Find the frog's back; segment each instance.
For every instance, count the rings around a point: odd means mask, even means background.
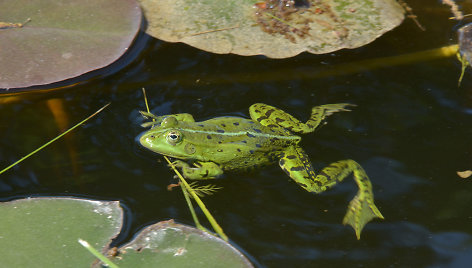
[[[199,161],[212,161],[218,163],[226,170],[237,170],[250,168],[270,163],[276,160],[285,147],[299,142],[300,137],[292,134],[288,131],[282,128],[277,128],[267,127],[248,119],[237,117],[219,117],[200,122],[193,122],[191,126],[181,128],[184,134],[186,140],[191,142],[198,148],[206,148],[199,153]]]

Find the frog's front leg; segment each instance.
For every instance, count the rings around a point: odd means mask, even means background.
[[[197,180],[214,179],[222,175],[223,171],[219,165],[213,162],[196,162],[194,165],[195,167],[190,166],[189,164],[180,160],[173,162],[176,167],[181,169],[184,177],[188,179]]]
[[[281,168],[294,180],[302,187],[310,192],[320,193],[332,187],[352,173],[359,188],[359,191],[349,204],[347,212],[343,220],[343,224],[349,224],[354,228],[357,238],[360,239],[361,232],[366,223],[377,217],[383,219],[382,215],[374,203],[374,200],[371,183],[367,175],[361,166],[353,160],[344,160],[333,163],[324,169],[317,175],[316,175],[308,157],[300,147],[296,146],[292,146],[285,151],[279,161]]]
[[[303,123],[291,115],[278,108],[262,103],[255,103],[249,109],[250,115],[252,120],[256,121],[265,126],[280,126],[290,131],[298,133],[308,133],[312,132],[317,128],[324,118],[336,112],[345,111],[351,111],[346,107],[355,105],[345,103],[329,104],[313,107],[311,115],[307,122]]]

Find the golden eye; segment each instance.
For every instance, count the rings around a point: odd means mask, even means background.
[[[167,142],[171,144],[171,145],[175,145],[181,141],[182,137],[180,132],[176,131],[171,131],[166,134],[166,138]]]

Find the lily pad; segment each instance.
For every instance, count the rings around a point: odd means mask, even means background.
[[[305,51],[316,54],[326,53],[345,48],[356,48],[367,44],[398,25],[402,22],[404,16],[402,7],[394,0],[267,0],[263,1],[250,0],[139,0],[143,8],[145,16],[148,21],[147,33],[157,38],[171,42],[183,42],[203,50],[216,53],[232,53],[242,55],[254,55],[261,54],[273,58],[284,58],[294,56]]]
[[[123,221],[123,211],[120,207],[118,201],[100,201],[72,198],[32,198],[0,203],[0,239],[1,267],[91,267],[102,267],[93,255],[78,243],[79,238],[85,240],[97,250],[105,251],[114,256],[113,261],[123,267],[184,267],[213,267],[217,264],[226,267],[254,267],[244,255],[224,240],[195,228],[174,223],[172,220],[160,222],[144,229],[129,243],[116,250],[109,248],[110,241],[119,234]]]
[[[79,238],[86,240],[96,248],[100,249],[105,247],[121,230],[123,218],[123,212],[118,201],[98,201],[70,198],[32,198],[0,203],[0,239],[1,267],[88,267],[96,258],[78,243]]]
[[[0,1],[0,10],[7,11],[2,13],[0,22],[0,40],[0,88],[4,89],[15,88],[21,88],[52,83],[75,77],[106,66],[115,61],[126,52],[139,30],[142,16],[140,8],[135,0],[70,0],[66,1],[46,0],[16,0],[14,1]]]
[[[156,267],[157,263],[161,267],[190,267],[194,268],[203,267],[224,267],[228,268],[237,267],[253,267],[251,263],[239,251],[223,240],[215,236],[195,228],[175,223],[171,220],[157,223],[142,230],[134,240],[118,249],[118,256],[112,261],[121,267]]]

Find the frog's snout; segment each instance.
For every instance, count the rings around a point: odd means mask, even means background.
[[[152,135],[146,135],[147,133],[148,132],[144,131],[135,138],[135,142],[139,143],[140,145],[145,146],[145,144],[146,144],[150,143],[149,138],[151,138],[154,136]]]
[[[141,133],[137,136],[136,136],[134,140],[135,140],[136,143],[140,143],[141,137],[146,133],[144,132]]]

